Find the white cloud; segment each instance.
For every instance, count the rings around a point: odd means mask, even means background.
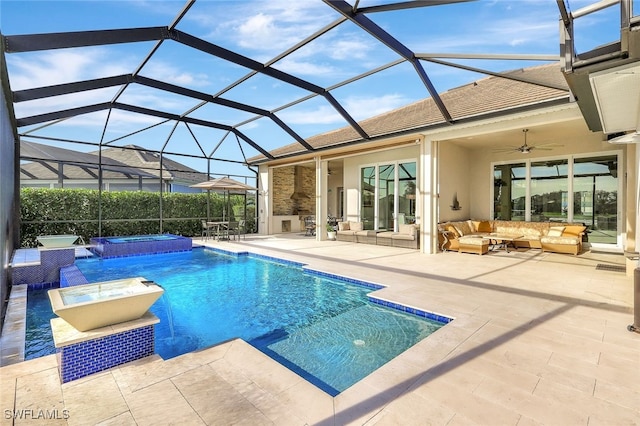
[[[282,120],[286,123],[291,124],[307,125],[312,124],[330,124],[343,123],[344,121],[338,112],[329,105],[322,105],[312,109],[290,110],[283,110],[279,115]]]
[[[375,116],[395,109],[407,104],[413,100],[399,94],[387,94],[387,95],[372,97],[374,96],[352,96],[347,98],[343,104],[346,110],[349,111],[356,120],[361,120]]]
[[[342,103],[346,111],[357,121],[369,118],[389,111],[407,104],[411,100],[399,94],[388,94],[380,96],[351,96],[346,98]],[[322,124],[335,124],[340,125],[345,124],[344,118],[330,105],[321,105],[312,109],[305,109],[303,103],[301,108],[294,110],[284,110],[279,114],[285,122],[290,123],[303,125]]]
[[[327,6],[319,2],[306,0],[300,1],[279,0],[259,1],[226,2],[222,4],[208,3],[201,4],[201,8],[188,16],[190,20],[194,20],[207,31],[205,38],[212,40],[214,43],[224,45],[228,42],[261,56],[263,61],[269,60],[282,51],[293,46],[304,37],[313,33],[338,17]]]
[[[7,57],[7,63],[10,70],[11,80],[10,82],[13,90],[19,90],[29,88],[46,86],[120,74],[127,72],[131,72],[132,64],[124,62],[109,62],[108,67],[104,64],[105,58],[110,57],[107,50],[98,48],[89,48],[87,49],[68,49],[23,55],[11,56]]]
[[[140,74],[151,78],[181,86],[194,87],[204,87],[209,85],[208,75],[205,73],[185,71],[179,67],[180,63],[175,64],[162,61],[153,61],[143,68]]]
[[[337,72],[336,68],[331,64],[323,63],[325,64],[317,64],[310,61],[300,61],[293,58],[285,58],[282,60],[277,62],[274,67],[282,71],[295,75],[313,76],[324,75],[332,75]]]

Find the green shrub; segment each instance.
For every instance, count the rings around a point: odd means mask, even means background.
[[[72,234],[81,236],[87,244],[91,237],[167,233],[188,236],[201,236],[201,220],[207,218],[207,197],[210,202],[210,219],[221,220],[225,198],[219,193],[163,193],[162,198],[162,229],[160,225],[160,193],[135,191],[112,192],[83,189],[56,189],[22,188],[21,193],[21,247],[37,247],[36,237],[40,235],[59,234]],[[226,214],[227,220],[239,220],[243,218],[234,213],[244,212],[244,196],[232,195],[228,201],[232,206],[226,210],[232,213],[231,218]],[[255,207],[251,204],[247,209],[247,225],[254,226]]]

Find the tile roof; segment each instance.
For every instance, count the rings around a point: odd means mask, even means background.
[[[504,111],[505,114],[514,109],[560,99],[569,99],[569,89],[560,68],[560,64],[549,64],[510,71],[501,74],[510,77],[539,82],[551,87],[495,76],[486,77],[469,84],[452,89],[440,94],[443,102],[453,118],[454,122],[475,117],[480,118],[485,115]],[[371,138],[391,135],[414,130],[425,130],[430,127],[446,123],[433,99],[429,97],[383,114],[358,122]],[[315,148],[327,148],[352,142],[362,142],[360,135],[350,127],[345,127],[308,138],[307,142]],[[309,153],[296,142],[270,151],[274,158]],[[265,157],[260,155],[248,159],[249,164],[265,161]]]
[[[136,167],[156,176],[159,176],[159,163],[160,159],[159,154],[152,152],[146,150],[142,147],[134,145],[127,145],[121,148],[119,147],[113,147],[102,149],[102,155],[121,162],[133,167]],[[172,178],[178,181],[188,183],[196,183],[207,179],[206,174],[201,173],[183,164],[166,157],[162,160],[163,170],[162,174],[164,179]]]
[[[30,180],[50,180],[58,178],[58,162],[64,163],[64,173],[65,179],[97,179],[98,151],[86,153],[31,142],[21,141],[21,154],[33,162],[21,164],[21,179]],[[146,178],[159,177],[159,155],[132,144],[125,147],[110,147],[102,150],[103,178],[110,179],[136,178],[141,175]],[[165,157],[163,161],[163,170],[162,174],[164,179],[172,178],[176,181],[188,184],[198,183],[206,179],[206,175],[195,170],[185,165]]]

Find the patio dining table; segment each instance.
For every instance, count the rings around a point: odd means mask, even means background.
[[[208,221],[207,224],[213,231],[215,239],[219,240],[223,239],[224,240],[229,240],[229,221]]]

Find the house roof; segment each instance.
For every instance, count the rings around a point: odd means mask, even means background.
[[[160,175],[159,168],[160,156],[158,153],[146,150],[142,147],[134,145],[128,145],[121,147],[110,147],[102,150],[102,155],[138,168],[143,170],[157,177]],[[162,175],[163,179],[171,179],[188,184],[200,182],[207,179],[206,175],[190,167],[164,156],[162,160]]]
[[[21,179],[49,180],[58,179],[58,164],[64,164],[63,172],[65,179],[98,179],[99,157],[91,153],[85,153],[23,140],[22,139],[20,149],[22,160],[31,160],[31,162],[20,164]],[[105,157],[102,160],[103,178],[136,178],[140,176],[146,178],[152,178],[156,176],[145,171],[116,160]]]
[[[100,160],[96,151],[87,153],[21,140],[21,158],[32,162],[21,164],[21,179],[53,180],[58,178],[58,169],[57,164],[64,164],[63,172],[65,179],[79,180],[84,179],[97,179]],[[156,178],[160,175],[159,168],[159,157],[156,153],[147,151],[137,146],[130,145],[122,148],[107,148],[102,150],[102,160],[103,178],[107,179],[146,178]],[[188,184],[200,182],[206,177],[192,168],[168,158],[163,157],[163,179],[171,179]]]
[[[453,123],[463,121],[479,119],[491,114],[507,114],[524,107],[535,107],[553,101],[569,101],[569,89],[558,64],[549,64],[510,71],[497,75],[493,75],[447,91],[439,95],[452,115]],[[359,122],[360,126],[370,135],[372,139],[415,131],[423,131],[443,125],[449,125],[444,119],[433,98],[429,97],[383,114]],[[314,149],[326,149],[342,145],[366,142],[352,127],[345,127],[308,138],[308,142]],[[304,154],[309,152],[301,149],[300,145],[294,143],[269,151],[272,156],[279,158]],[[248,164],[257,164],[267,161],[266,156],[256,156],[248,159]]]

